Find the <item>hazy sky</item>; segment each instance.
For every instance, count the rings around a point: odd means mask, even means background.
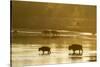
[[[48,3],[32,2],[17,1],[13,1],[12,4],[12,25],[13,29],[25,29],[23,30],[27,29],[31,30],[48,29],[52,29],[57,30],[55,29],[68,30],[79,31],[90,32],[94,32],[95,34],[96,30],[96,7],[94,6],[90,6],[76,5],[60,4]]]

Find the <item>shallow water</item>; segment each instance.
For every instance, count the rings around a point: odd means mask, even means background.
[[[69,51],[67,47],[63,48],[58,48],[54,46],[54,44],[48,47],[51,47],[51,54],[49,55],[45,54],[47,55],[40,55],[42,54],[41,50],[39,53],[38,48],[41,47],[41,44],[29,44],[25,45],[21,44],[13,44],[12,49],[12,67],[18,67],[29,66],[33,65],[48,64],[52,64],[67,63],[72,63],[81,62],[96,61],[96,51],[94,50],[92,50],[88,48],[83,48],[84,52],[83,51],[83,55],[70,55],[68,54],[72,52],[73,51]],[[78,52],[77,50],[76,53]]]
[[[36,65],[51,64],[57,64],[70,63],[85,62],[96,61],[96,42],[95,37],[89,38],[88,36],[72,37],[74,36],[70,37],[58,37],[52,38],[44,37],[32,36],[34,37],[30,36],[13,36],[12,39],[12,53],[11,57],[12,57],[11,59],[12,63],[12,67],[18,67],[31,66]],[[83,46],[83,54],[81,55],[71,55],[69,54],[73,52],[68,50],[68,46],[72,45],[70,44],[79,44]],[[51,48],[51,53],[50,55],[46,54],[48,52],[45,52],[45,56],[44,54],[43,56],[41,50],[39,53],[38,48],[42,47],[40,46],[47,46]],[[78,51],[75,52],[78,53]],[[86,38],[88,37],[89,39]]]

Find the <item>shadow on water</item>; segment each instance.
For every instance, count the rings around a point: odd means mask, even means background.
[[[98,61],[97,60],[96,56],[91,56],[89,60],[87,61],[92,62]]]
[[[69,53],[70,56],[82,56],[84,54],[74,53]]]
[[[83,58],[80,56],[76,57],[69,57],[72,61],[81,60]]]
[[[82,54],[71,54],[70,53],[69,58],[74,61],[79,60],[83,59],[82,58]]]
[[[39,52],[39,56],[48,56],[51,55],[46,53],[44,54],[40,54]]]
[[[72,62],[75,62],[80,61],[80,62],[84,61],[95,62],[97,60],[96,56],[82,56],[82,53],[81,55],[77,54],[73,54],[75,55],[72,54],[70,55],[69,56],[69,60],[70,58]]]

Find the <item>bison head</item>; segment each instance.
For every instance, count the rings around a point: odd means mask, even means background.
[[[70,45],[68,49],[71,50],[72,48]]]

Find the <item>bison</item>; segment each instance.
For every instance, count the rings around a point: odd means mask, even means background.
[[[73,50],[73,54],[72,52],[73,55],[77,53],[74,52],[77,50],[80,52],[78,53],[79,55],[83,54],[83,50],[82,45],[78,44],[72,44],[71,47],[70,45],[68,49],[71,50]]]
[[[51,53],[50,49],[52,48],[44,46],[42,48],[41,46],[38,50],[38,51],[42,51],[44,53],[42,53],[44,56],[46,50],[48,53],[46,54],[50,54]]]

